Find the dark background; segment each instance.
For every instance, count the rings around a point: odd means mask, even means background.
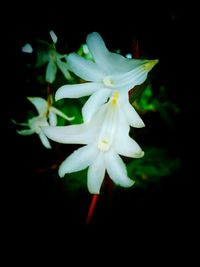
[[[181,169],[178,173],[151,186],[146,190],[137,190],[133,192],[120,191],[114,195],[111,207],[107,198],[100,197],[96,210],[90,224],[85,227],[84,222],[91,197],[87,191],[80,192],[76,197],[66,195],[60,189],[60,185],[56,185],[48,180],[48,173],[44,175],[34,173],[35,166],[40,166],[47,161],[51,162],[53,155],[52,151],[42,150],[40,145],[33,143],[30,147],[30,140],[16,135],[15,126],[10,125],[8,133],[10,142],[9,165],[7,169],[9,182],[8,196],[11,201],[11,217],[14,225],[12,229],[15,242],[17,243],[20,235],[24,244],[29,244],[36,239],[39,246],[53,243],[52,239],[61,240],[73,240],[77,246],[85,240],[96,243],[94,240],[103,240],[105,246],[114,246],[116,240],[121,239],[131,241],[130,251],[134,250],[137,242],[139,248],[149,251],[153,243],[165,254],[164,246],[168,243],[167,250],[176,255],[178,246],[184,250],[190,244],[190,240],[195,236],[196,208],[196,201],[195,184],[197,179],[197,175],[195,167],[196,133],[194,126],[196,122],[196,110],[197,88],[193,87],[192,59],[197,55],[194,47],[195,29],[196,25],[193,20],[194,9],[183,4],[173,4],[147,5],[131,3],[116,4],[110,7],[102,3],[95,3],[91,5],[73,4],[58,8],[53,5],[42,7],[38,5],[21,12],[16,12],[11,30],[15,53],[15,65],[14,69],[15,85],[12,89],[11,107],[8,112],[8,117],[20,116],[24,109],[24,99],[29,93],[26,88],[26,70],[21,61],[21,47],[27,42],[32,43],[37,38],[46,39],[49,31],[53,30],[66,45],[67,52],[75,51],[84,40],[89,32],[96,31],[101,34],[108,48],[121,48],[123,52],[129,51],[132,39],[139,39],[141,52],[150,59],[159,58],[159,64],[156,68],[157,84],[164,84],[170,99],[180,107],[181,112],[175,120],[176,124],[176,131],[174,135],[159,126],[159,120],[151,123],[153,142],[169,145],[169,150],[177,151],[182,161]]]

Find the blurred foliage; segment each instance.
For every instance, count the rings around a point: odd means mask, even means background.
[[[147,187],[148,185],[159,181],[159,179],[172,175],[175,171],[178,171],[181,165],[181,161],[179,157],[175,156],[174,158],[165,148],[151,147],[144,147],[145,155],[143,158],[139,159],[133,159],[130,161],[128,161],[126,165],[127,165],[128,173],[132,179],[136,181],[135,185],[138,186],[143,187]]]
[[[81,171],[69,174],[66,174],[62,181],[63,185],[63,190],[68,192],[70,194],[71,192],[72,196],[74,194],[78,194],[80,191],[85,190],[87,191],[87,169]],[[58,179],[60,179],[59,177]]]
[[[165,87],[163,85],[159,87],[159,91],[156,96],[153,92],[151,83],[148,83],[145,87],[145,82],[143,86],[138,86],[138,90],[132,94],[131,98],[131,102],[134,107],[141,113],[144,114],[150,112],[159,112],[161,117],[168,125],[168,126],[172,127],[174,126],[173,122],[173,118],[176,114],[180,113],[180,109],[176,104],[169,100],[168,100]]]

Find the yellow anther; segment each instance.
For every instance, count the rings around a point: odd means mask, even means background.
[[[112,101],[112,105],[115,106],[117,105],[117,103],[119,96],[119,91],[116,90],[116,92],[115,90],[112,96],[112,100],[110,101]]]

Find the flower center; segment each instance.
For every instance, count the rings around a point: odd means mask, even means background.
[[[114,87],[115,84],[113,80],[108,76],[106,76],[105,78],[104,76],[103,82],[105,86],[110,87]]]
[[[108,151],[110,146],[109,140],[107,138],[103,138],[99,141],[98,145],[98,149],[103,152]]]
[[[48,124],[46,118],[42,116],[43,117],[39,116],[37,117],[35,117],[29,120],[29,124],[31,129],[33,129],[38,135],[41,131],[41,127],[44,126],[48,126]]]
[[[51,51],[50,56],[51,59],[55,61],[56,60],[56,56],[55,52]]]

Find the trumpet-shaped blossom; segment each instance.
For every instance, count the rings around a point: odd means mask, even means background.
[[[68,64],[67,63],[60,60],[66,56],[60,55],[53,47],[49,52],[48,64],[47,65],[46,72],[46,76],[45,78],[47,82],[52,83],[53,83],[56,77],[57,71],[58,68],[63,74],[64,76],[67,80],[72,80],[72,78],[69,72]]]
[[[94,62],[88,60],[74,53],[69,54],[67,57],[68,66],[71,71],[84,80],[88,82],[82,84],[70,85],[65,85],[59,88],[54,98],[57,100],[64,98],[77,98],[91,95],[91,96],[83,107],[82,112],[84,121],[88,122],[101,105],[105,103],[115,90],[126,93],[135,86],[144,82],[147,77],[148,72],[149,72],[159,60],[150,60],[128,59],[116,53],[109,52],[102,38],[96,31],[87,36],[86,42],[90,52],[93,56]]]
[[[64,160],[59,169],[59,176],[63,178],[66,173],[70,173],[82,170],[88,167],[87,183],[89,192],[95,194],[99,194],[106,170],[112,180],[117,184],[124,187],[130,187],[135,183],[127,175],[126,166],[119,155],[135,158],[141,158],[144,154],[140,147],[129,135],[130,126],[130,121],[135,119],[141,124],[138,114],[133,109],[128,116],[124,109],[125,107],[123,98],[119,98],[120,94],[119,91],[115,91],[112,95],[107,103],[101,106],[88,123],[79,124],[77,125],[51,127],[44,127],[43,130],[47,137],[57,142],[69,144],[85,144],[86,146],[81,147]]]
[[[22,130],[18,130],[17,132],[22,135],[30,135],[35,133],[38,134],[41,141],[43,145],[47,148],[51,148],[49,141],[43,132],[43,127],[45,126],[49,126],[49,125],[53,126],[57,125],[57,115],[62,117],[67,120],[72,120],[75,118],[73,117],[69,117],[62,112],[56,108],[50,105],[45,99],[38,97],[28,97],[28,100],[34,105],[38,112],[40,114],[28,120],[28,123],[16,123],[22,126],[28,127],[28,129]]]
[[[50,44],[47,42],[39,40],[40,46],[39,50],[37,52],[38,56],[38,60],[36,66],[39,67],[45,64],[47,64],[45,78],[48,83],[53,83],[56,78],[57,70],[59,69],[67,80],[72,80],[72,78],[69,72],[68,64],[67,64],[66,60],[63,61],[61,60],[66,58],[66,55],[62,55],[57,52],[56,47],[57,39],[58,39],[56,35],[53,31],[50,31],[49,33],[54,44]],[[28,48],[24,47],[22,48],[24,52],[27,52]]]

